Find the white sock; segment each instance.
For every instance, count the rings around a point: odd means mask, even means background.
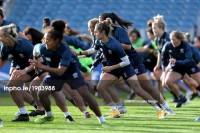
[[[81,112],[84,114],[87,113],[87,110]]]
[[[100,121],[98,122],[106,122],[106,121],[103,115],[99,117],[96,118]]]
[[[117,107],[114,102],[112,102],[108,104],[112,110],[117,110]]]
[[[50,117],[54,115],[53,114],[52,111],[48,111],[47,113],[46,111],[46,115]]]
[[[162,104],[160,105],[165,109],[170,108],[167,103],[166,101]]]
[[[63,112],[64,116],[66,117],[70,115],[70,112],[68,110],[67,112]]]
[[[115,104],[118,106],[124,106],[121,100]]]
[[[25,106],[21,108],[19,108],[21,114],[27,114],[27,111]]]
[[[155,105],[153,106],[155,110],[161,110],[161,108],[157,105]]]

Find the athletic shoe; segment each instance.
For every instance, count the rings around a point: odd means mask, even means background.
[[[125,106],[119,106],[117,107],[120,113],[121,114],[125,114],[127,111]]]
[[[157,110],[156,113],[158,119],[164,119],[165,117],[165,112],[162,110]]]
[[[135,98],[136,95],[134,91],[132,89],[131,92],[127,97],[127,100],[131,100]]]
[[[0,118],[0,127],[3,127],[3,122]]]
[[[73,118],[69,115],[66,117],[66,120],[69,122],[74,122]]]
[[[45,116],[35,119],[35,123],[40,124],[42,124],[49,121],[49,122],[54,120],[54,116],[46,116],[45,114]]]
[[[193,93],[190,98],[190,100],[194,100],[193,99],[199,96],[198,93]]]
[[[175,112],[170,108],[166,108],[165,111],[168,115],[175,115]]]
[[[45,115],[45,111],[43,110],[32,110],[29,114],[29,116],[34,117],[38,115]]]
[[[117,110],[112,110],[107,118],[119,118],[120,116],[120,112]]]
[[[16,119],[12,120],[12,122],[26,121],[29,121],[29,117],[28,114],[21,114],[19,115],[18,115]]]
[[[187,102],[187,100],[184,95],[183,97],[181,97],[175,107],[178,108],[180,107]]]
[[[195,121],[200,122],[200,117],[197,117],[195,120]]]
[[[178,102],[178,98],[172,98],[174,99],[170,102],[177,103]]]
[[[87,111],[84,115],[85,118],[91,118],[91,114],[88,112]]]

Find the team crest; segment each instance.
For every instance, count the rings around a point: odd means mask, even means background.
[[[184,48],[180,49],[180,53],[184,53],[184,49],[182,49]]]
[[[14,55],[10,54],[9,53],[8,58],[13,58],[13,56]]]
[[[138,74],[139,73],[137,68],[136,70],[135,68],[135,73]]]
[[[26,57],[22,54],[22,53],[18,55],[22,58]]]
[[[195,68],[191,68],[191,71],[194,72],[195,72]]]
[[[74,73],[73,76],[74,79],[78,78],[78,73]]]
[[[112,54],[112,51],[110,50],[108,50],[109,54]]]
[[[126,79],[127,77],[127,73],[125,71],[124,76]]]
[[[46,61],[50,62],[51,60],[51,58],[47,57],[46,56]]]

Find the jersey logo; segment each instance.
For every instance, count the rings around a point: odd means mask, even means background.
[[[169,50],[169,53],[172,53],[172,50]]]
[[[138,74],[139,73],[137,68],[136,70],[135,68],[135,73]]]
[[[73,76],[74,79],[78,78],[78,73],[74,73]]]
[[[184,53],[184,49],[180,49],[180,53]]]
[[[46,61],[51,62],[51,58],[47,57],[46,56]]]
[[[22,54],[22,53],[18,55],[22,58],[26,57]]]
[[[8,58],[13,58],[13,56],[14,55],[10,54],[9,53]]]
[[[195,68],[191,68],[191,71],[194,72],[195,72]]]
[[[112,54],[112,51],[110,50],[108,50],[109,54]]]
[[[127,73],[125,71],[124,76],[124,78],[127,78]]]

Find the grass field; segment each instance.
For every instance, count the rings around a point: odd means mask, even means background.
[[[72,106],[69,106],[69,109],[75,121],[74,123],[70,123],[66,122],[64,116],[56,106],[53,106],[52,109],[54,113],[55,118],[53,122],[42,124],[35,124],[34,121],[35,118],[30,118],[30,122],[22,122],[14,123],[9,121],[15,118],[14,113],[18,111],[15,106],[0,106],[0,117],[4,122],[4,127],[0,129],[0,133],[8,133],[12,132],[19,133],[40,133],[75,132],[82,132],[80,133],[87,132],[87,133],[94,132],[148,132],[152,133],[159,132],[168,132],[172,133],[179,132],[189,133],[196,132],[200,132],[200,122],[194,122],[194,119],[198,116],[200,116],[200,98],[197,98],[181,108],[174,108],[175,103],[169,103],[176,113],[176,115],[172,116],[167,115],[165,119],[159,120],[156,118],[155,111],[152,107],[148,106],[127,106],[127,113],[121,116],[121,118],[111,119],[106,119],[110,126],[100,126],[94,114],[90,111],[93,115],[93,117],[89,119],[84,118],[81,112],[76,108]],[[109,110],[109,107],[101,106],[101,111],[102,109],[103,114],[107,114]],[[9,101],[10,98],[6,97],[0,97],[1,104],[3,100],[3,102]],[[34,108],[30,106],[27,106],[28,111],[29,110]],[[172,98],[167,98],[170,100]]]

